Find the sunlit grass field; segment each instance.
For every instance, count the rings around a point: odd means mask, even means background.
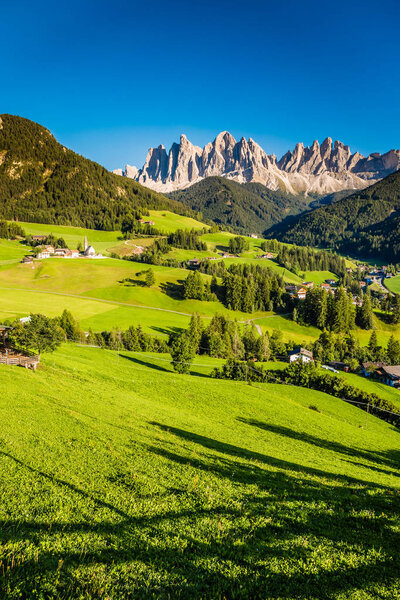
[[[46,355],[38,372],[0,365],[0,412],[2,425],[0,433],[0,597],[8,600],[77,599],[126,600],[154,598],[253,599],[398,599],[400,587],[399,533],[400,529],[399,431],[370,415],[366,429],[364,412],[337,399],[315,391],[279,385],[254,386],[205,378],[216,359],[197,359],[190,376],[173,374],[167,358],[81,347],[63,346],[54,355]]]
[[[400,275],[397,275],[397,276],[387,279],[387,277],[384,281],[386,287],[391,291],[395,293],[400,293]]]

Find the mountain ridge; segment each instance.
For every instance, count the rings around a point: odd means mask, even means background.
[[[122,179],[98,164],[73,152],[58,142],[48,129],[39,124],[19,116],[4,114],[0,116],[0,217],[5,219],[79,226],[107,230],[118,229],[124,219],[136,212],[146,213],[148,209],[165,209],[184,214],[190,214],[189,210],[180,203],[159,194],[129,179]]]
[[[400,261],[400,170],[365,189],[352,194],[329,205],[317,208],[309,212],[296,217],[289,226],[278,224],[272,227],[267,233],[268,237],[275,237],[281,241],[302,245],[326,247],[342,252],[347,252],[359,256],[373,256],[392,261]]]
[[[390,150],[383,154],[373,153],[365,157],[357,152],[351,153],[349,146],[328,137],[320,144],[316,139],[310,147],[298,142],[293,151],[288,151],[278,161],[275,155],[269,155],[250,137],[247,141],[243,136],[238,142],[228,131],[223,131],[202,148],[193,144],[182,133],[179,143],[173,143],[168,153],[163,145],[149,149],[144,166],[140,169],[126,164],[125,170],[117,169],[115,173],[135,180],[145,186],[160,192],[168,193],[186,188],[208,177],[221,176],[242,183],[260,183],[274,191],[283,191],[292,195],[303,194],[327,194],[349,189],[361,189],[385,177],[400,168],[400,150]]]

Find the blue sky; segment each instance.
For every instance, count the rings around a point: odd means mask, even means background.
[[[351,0],[222,1],[216,0],[152,2],[84,0],[52,1],[0,0],[0,50],[1,54],[0,111],[27,117],[48,127],[63,144],[111,169],[128,163],[141,166],[149,146],[163,144],[168,147],[183,131],[194,144],[203,145],[222,130],[228,130],[236,137],[252,137],[268,151],[280,155],[300,140],[309,145],[314,140],[331,136],[364,153],[400,148],[400,4],[398,0],[365,1]]]

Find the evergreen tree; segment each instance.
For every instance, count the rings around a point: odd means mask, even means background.
[[[202,335],[203,329],[203,325],[199,313],[193,313],[191,317],[188,330],[187,330],[194,347],[196,353],[200,352],[199,351],[199,346]]]
[[[371,360],[376,360],[378,349],[377,336],[376,331],[372,331],[369,341],[368,345],[368,349],[370,356]]]
[[[395,339],[393,333],[389,338],[386,352],[387,360],[390,365],[396,365],[400,364],[400,341]]]
[[[373,315],[371,295],[370,291],[368,290],[364,297],[363,302],[361,307],[358,307],[357,312],[356,321],[357,325],[363,329],[369,330],[373,328],[374,324],[373,319]]]
[[[202,300],[204,296],[204,285],[202,277],[198,271],[194,271],[189,274],[183,284],[184,290],[184,297],[187,299],[195,299]]]
[[[170,351],[172,359],[172,364],[175,371],[179,373],[190,373],[190,365],[192,362],[195,354],[194,347],[189,335],[186,332],[182,334],[174,336],[170,345]]]
[[[260,335],[257,340],[255,352],[257,360],[261,362],[268,361],[270,357],[270,350],[269,337],[267,333],[263,335]]]
[[[148,269],[147,273],[146,271],[145,280],[146,286],[149,287],[153,286],[155,282],[155,278],[154,273],[152,269]]]

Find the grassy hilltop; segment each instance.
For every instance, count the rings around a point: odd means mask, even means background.
[[[156,193],[127,178],[123,178],[108,171],[100,165],[77,154],[61,145],[45,127],[22,117],[2,113],[0,117],[0,218],[32,222],[53,223],[108,230],[119,229],[121,222],[135,211],[146,213],[150,209],[169,210],[182,214],[189,214],[191,211],[178,202]]]
[[[3,426],[0,436],[0,565],[0,596],[8,599],[83,598],[122,600],[146,598],[251,598],[354,599],[399,598],[399,550],[399,432],[384,422],[370,416],[366,425],[366,413],[337,399],[311,390],[268,384],[258,387],[204,378],[216,359],[196,359],[191,375],[177,376],[161,357],[108,351],[67,345],[47,357],[37,373],[0,365],[3,392],[0,403]]]

